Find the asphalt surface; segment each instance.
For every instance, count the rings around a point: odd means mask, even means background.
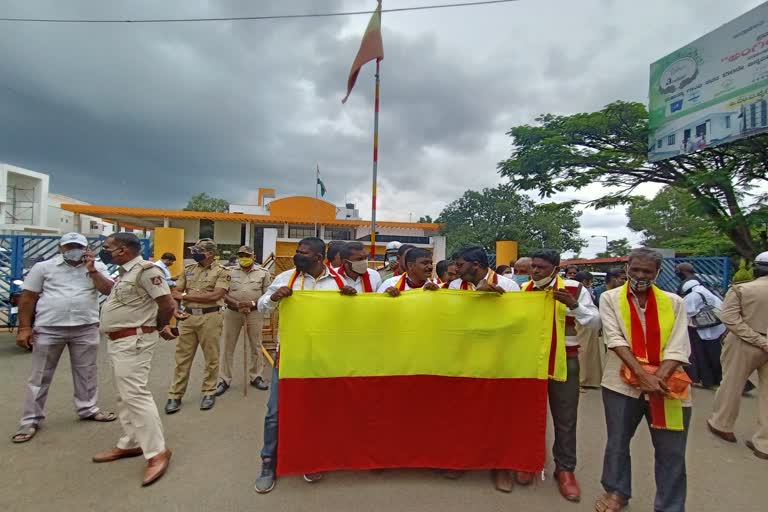
[[[0,334],[0,428],[6,437],[0,444],[0,465],[3,482],[0,488],[0,511],[242,511],[254,509],[315,512],[432,510],[441,512],[494,511],[590,511],[601,488],[599,483],[605,439],[604,413],[598,389],[581,395],[579,430],[579,477],[584,497],[578,505],[562,500],[551,477],[552,463],[548,459],[546,479],[528,488],[516,487],[510,495],[495,492],[488,471],[472,472],[453,482],[429,470],[389,470],[381,472],[341,472],[328,474],[321,483],[308,484],[298,477],[282,478],[273,493],[257,496],[252,487],[258,468],[267,393],[250,387],[247,398],[242,395],[242,359],[236,360],[235,384],[210,411],[199,411],[202,353],[198,353],[183,410],[174,416],[162,415],[168,445],[174,452],[169,472],[153,486],[141,489],[142,457],[98,465],[89,461],[94,453],[114,446],[121,432],[119,422],[104,424],[78,421],[72,409],[72,386],[67,353],[63,356],[49,396],[45,426],[31,442],[14,446],[10,441],[21,412],[24,387],[30,365],[30,355],[15,347],[11,334]],[[688,444],[688,510],[699,512],[734,510],[742,512],[763,511],[768,505],[768,461],[759,460],[743,445],[754,427],[757,400],[744,398],[736,432],[738,445],[717,440],[706,430],[705,421],[711,409],[714,392],[695,390],[694,416]],[[633,482],[635,495],[627,511],[651,511],[654,493],[652,446],[645,426],[641,425],[633,443]],[[163,407],[172,369],[174,343],[164,343],[155,356],[151,384],[158,407]],[[104,410],[115,410],[115,398],[105,349],[100,352],[100,404]]]

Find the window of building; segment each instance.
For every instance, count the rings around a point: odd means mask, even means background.
[[[97,221],[90,221],[90,230],[92,231],[96,231],[101,230]]]
[[[706,136],[707,132],[706,122],[702,124],[697,126],[696,127],[696,135],[697,139],[699,137]]]
[[[328,240],[352,240],[352,235],[351,230],[347,228],[335,227],[327,226],[325,229],[325,238]]]
[[[667,137],[667,145],[671,146],[676,144],[676,134],[672,134]]]
[[[288,233],[288,238],[295,239],[302,239],[308,237],[313,237],[317,236],[314,226],[289,226]]]
[[[731,127],[731,117],[732,116],[728,115],[724,117],[725,128],[728,129],[732,128]]]
[[[768,101],[764,100],[763,99],[760,103],[761,107],[761,126],[765,127],[768,126]]]
[[[213,220],[205,219],[201,219],[199,225],[199,238],[201,239],[206,238],[215,239],[214,237],[215,231],[214,226],[215,224]]]
[[[754,103],[750,105],[750,127],[753,128],[757,127],[757,105],[758,104]]]
[[[663,141],[660,139],[658,140],[657,141],[657,148],[660,149],[661,149],[663,145]]]

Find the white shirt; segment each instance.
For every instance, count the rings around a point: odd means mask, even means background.
[[[292,290],[322,290],[339,292],[340,289],[334,277],[326,266],[324,266],[323,273],[317,280],[309,274],[303,273],[299,274],[293,284]],[[257,303],[257,310],[263,313],[273,312],[278,306],[279,302],[272,301],[271,297],[278,289],[289,284],[296,269],[291,269],[278,275],[270,285],[265,293],[259,299]],[[279,351],[279,328],[278,326],[277,348]],[[290,300],[289,296],[286,300]]]
[[[573,317],[581,326],[597,329],[601,328],[601,322],[599,310],[594,304],[590,290],[582,286],[578,300],[578,306],[573,309],[567,309],[566,316]],[[571,335],[565,335],[565,346],[576,347],[580,345],[577,336]],[[564,279],[564,286],[569,287],[578,288],[580,284],[576,280]],[[558,279],[553,279],[545,289],[552,289]]]
[[[391,287],[397,288],[398,283],[403,276],[394,276],[386,280],[379,286],[377,291],[380,293],[384,293]],[[406,277],[404,284],[404,291],[412,290],[408,283],[409,279]],[[427,281],[436,283],[435,279],[428,279]]]
[[[167,283],[170,286],[175,286],[175,281],[172,280],[170,272],[168,268],[162,260],[158,260],[154,262],[155,265],[162,269],[165,275]]]
[[[705,305],[705,299],[707,304],[722,309],[722,300],[705,287],[695,280],[687,281],[683,288],[684,291],[692,290],[684,296],[684,300],[687,311],[688,318],[691,319],[701,312]],[[702,340],[718,340],[727,330],[724,324],[707,327],[696,327],[697,333]]]
[[[85,263],[74,267],[65,262],[61,254],[50,259],[35,264],[24,279],[23,290],[39,293],[40,297],[36,305],[34,325],[38,326],[61,327],[91,325],[99,323],[99,293],[94,284],[93,280],[87,273]],[[95,264],[95,269],[107,278],[111,279],[106,266],[98,260]]]
[[[519,285],[513,280],[497,274],[498,280],[498,286],[502,288],[506,292],[513,292],[520,291]],[[451,282],[448,288],[451,289],[461,289],[462,279],[458,278]],[[491,272],[490,268],[485,278],[487,280],[491,283]],[[468,283],[468,290],[474,291],[475,287],[472,283]]]
[[[340,276],[343,280],[345,284],[355,289],[359,293],[365,293],[363,278],[359,276],[355,279],[353,279],[344,272],[343,266],[337,269],[334,269]],[[378,272],[369,268],[367,270],[371,286],[372,293],[378,291],[381,284],[381,277]]]

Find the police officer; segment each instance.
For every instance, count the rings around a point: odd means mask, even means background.
[[[176,309],[163,270],[140,256],[141,244],[137,236],[130,233],[117,233],[106,239],[100,255],[103,262],[119,264],[119,277],[101,311],[101,329],[108,339],[107,347],[114,371],[114,385],[118,395],[119,415],[124,434],[113,449],[94,455],[93,462],[101,463],[143,455],[147,462],[143,480],[143,486],[151,484],[164,474],[170,461],[171,451],[166,448],[162,425],[156,405],[148,386],[152,357],[161,338],[174,339],[169,323]]]
[[[259,298],[265,293],[272,281],[268,271],[255,263],[253,248],[241,245],[237,253],[237,266],[230,271],[230,284],[229,291],[224,298],[225,304],[222,343],[223,356],[220,369],[220,380],[216,390],[216,396],[221,396],[229,389],[232,379],[233,356],[244,323],[251,354],[251,364],[249,378],[251,385],[261,390],[270,388],[263,378],[264,358],[261,353],[263,314],[257,310],[256,305]]]
[[[181,310],[176,312],[176,318],[180,320],[179,337],[176,348],[174,377],[170,388],[165,410],[168,415],[179,411],[181,407],[181,400],[186,391],[191,367],[198,345],[202,348],[206,363],[202,387],[201,411],[211,409],[215,403],[216,386],[219,368],[219,345],[222,329],[222,314],[223,298],[229,289],[230,277],[228,269],[219,264],[215,259],[217,247],[212,239],[201,239],[189,250],[196,263],[185,266],[184,273],[176,280],[176,286],[172,292],[173,298],[181,303]]]

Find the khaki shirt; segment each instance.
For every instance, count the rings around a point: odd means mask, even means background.
[[[106,333],[128,328],[133,328],[143,326],[157,327],[157,319],[158,307],[155,299],[171,293],[162,269],[151,263],[137,257],[118,268],[119,277],[101,311],[101,330]]]
[[[600,294],[600,314],[602,321],[604,341],[608,349],[602,382],[603,387],[630,397],[639,398],[642,393],[636,388],[624,382],[620,375],[623,362],[612,349],[619,347],[631,347],[625,324],[621,314],[620,295],[625,289],[621,287]],[[663,360],[674,360],[687,365],[691,350],[687,326],[688,321],[684,302],[679,296],[666,292],[662,292],[671,298],[673,308],[674,324],[663,354]],[[646,330],[645,309],[640,308],[633,294],[631,298],[635,304],[643,329]],[[689,407],[692,403],[690,399],[683,401],[683,407]]]
[[[199,292],[206,293],[213,292],[215,288],[222,288],[229,291],[230,281],[230,271],[215,260],[210,266],[206,267],[196,263],[191,264],[186,266],[184,271],[176,281],[176,289],[182,292]],[[202,303],[187,301],[183,301],[184,307],[197,308],[202,308],[211,307],[215,305],[224,306],[223,298],[215,303]]]
[[[746,283],[733,285],[728,292],[723,302],[721,320],[731,334],[736,336],[743,341],[749,343],[765,350],[768,346],[768,339],[765,334],[768,327],[768,275]]]
[[[230,270],[230,284],[228,296],[235,301],[242,302],[257,301],[267,290],[272,281],[270,273],[264,268],[254,264],[250,271],[246,271],[240,267],[235,267]]]

